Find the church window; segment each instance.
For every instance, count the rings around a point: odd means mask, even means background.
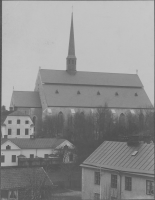
[[[17,123],[18,124],[20,124],[20,120],[18,118]]]
[[[125,115],[122,113],[121,113],[119,118],[119,122],[121,126],[124,126],[125,124]]]
[[[79,90],[77,93],[77,94],[81,94]]]
[[[61,112],[59,112],[58,117],[58,133],[62,133],[63,127],[64,118],[63,117],[63,113]]]
[[[34,125],[34,131],[35,131],[36,119],[36,115],[35,117],[34,115],[32,120]]]
[[[97,95],[100,95],[100,92],[98,90]]]
[[[16,195],[15,191],[11,191],[10,198],[16,199]]]

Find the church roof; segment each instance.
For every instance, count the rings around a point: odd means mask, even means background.
[[[154,175],[154,144],[147,144],[142,143],[138,146],[128,146],[126,142],[105,141],[83,162],[82,166],[103,167],[101,168],[111,169],[115,170],[132,172],[137,173],[143,173],[147,174]]]
[[[146,93],[143,88],[134,88],[112,87],[86,86],[76,85],[52,85],[44,84],[43,86],[44,94],[46,98],[46,101],[48,106],[65,107],[99,107],[104,106],[106,102],[108,105],[108,107],[115,108],[145,108],[152,107],[152,105]],[[115,94],[118,93],[118,95]]]
[[[77,71],[76,73],[72,74],[68,73],[67,71],[61,70],[60,70],[40,69],[40,74],[42,82],[42,83],[53,84],[62,84],[81,85],[101,86],[126,87],[143,87],[143,86],[137,74],[125,74],[113,73],[93,72]]]
[[[39,92],[33,91],[13,91],[11,102],[11,106],[16,107],[33,108],[37,108],[39,107],[40,109],[41,105],[40,98],[39,96]]]

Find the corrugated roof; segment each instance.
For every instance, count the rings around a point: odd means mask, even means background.
[[[40,109],[41,105],[40,99],[39,92],[35,91],[13,91],[11,102],[11,106],[12,105],[16,107],[23,107],[34,108],[39,107]]]
[[[46,100],[48,106],[55,106],[82,107],[95,107],[104,106],[106,102],[107,103],[109,107],[120,108],[147,108],[152,106],[152,105],[146,93],[143,88],[128,88],[114,87],[84,86],[59,85],[45,85],[47,84],[43,85],[44,93]],[[98,90],[100,93],[100,95],[97,95]],[[118,96],[115,95],[116,91],[118,94]],[[139,96],[135,96],[135,93],[139,94],[137,95]],[[80,94],[77,94],[78,91],[80,91]],[[58,93],[56,93],[56,90],[58,90]]]
[[[54,149],[58,146],[65,141],[66,141],[65,139],[49,138],[37,138],[33,139],[23,138],[13,138],[11,139],[1,139],[1,145],[5,143],[7,140],[12,142],[20,148],[23,149],[45,149],[49,148]]]
[[[40,73],[41,79],[43,83],[63,84],[91,85],[113,86],[132,87],[142,87],[142,84],[137,74],[122,74],[113,73],[93,72],[89,72],[79,71],[74,74],[71,74],[66,71],[60,70],[54,70],[44,69],[40,69]]]
[[[139,173],[154,174],[154,145],[152,144],[141,143],[139,146],[135,147],[128,146],[127,143],[123,142],[118,142],[106,141],[96,149],[83,163],[84,166],[93,166],[100,167],[117,170],[124,171],[135,172]],[[130,155],[136,150],[139,152],[134,156]]]
[[[39,182],[41,183],[44,179],[45,181],[45,185],[51,185],[52,187],[53,183],[52,182],[47,175],[42,167],[38,168],[1,168],[1,189],[8,189],[19,188],[23,188],[29,186],[31,186],[31,182],[29,181],[33,181],[30,179],[33,178],[36,174],[36,177],[38,181],[39,184]]]
[[[20,111],[15,111],[10,114],[7,116],[30,116]]]

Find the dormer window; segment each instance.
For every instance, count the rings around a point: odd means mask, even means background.
[[[100,95],[100,92],[98,90],[97,95]]]
[[[11,147],[12,146],[8,145],[6,147],[7,150],[11,149]]]
[[[57,89],[55,92],[57,95],[59,93]]]
[[[79,90],[77,93],[77,94],[81,94]]]
[[[115,96],[118,96],[118,92],[117,93],[116,91]]]
[[[135,96],[138,96],[138,93],[136,91]]]

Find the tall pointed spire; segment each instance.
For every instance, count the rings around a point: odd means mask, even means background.
[[[70,35],[69,42],[68,55],[66,61],[66,66],[67,64],[66,70],[69,71],[76,71],[76,61],[75,50],[74,35],[73,19],[73,13],[72,11],[71,22]]]

